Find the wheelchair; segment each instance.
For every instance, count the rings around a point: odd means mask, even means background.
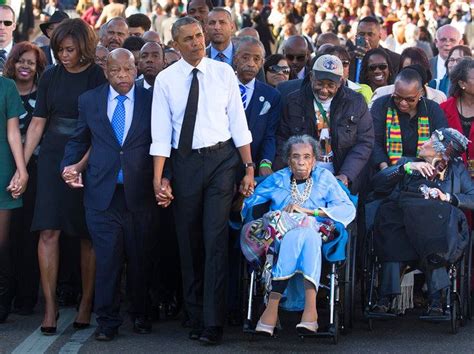
[[[444,316],[420,316],[421,320],[438,323],[439,322],[449,322],[451,333],[456,334],[461,326],[465,326],[466,320],[470,320],[472,315],[471,302],[471,279],[472,245],[472,233],[469,233],[469,239],[466,247],[457,261],[446,266],[449,275],[450,285],[446,291]],[[363,316],[367,323],[369,330],[373,330],[374,320],[387,320],[396,318],[398,314],[390,313],[381,313],[373,312],[372,309],[379,299],[379,280],[381,265],[375,253],[374,238],[374,228],[373,224],[374,220],[367,220],[367,232],[362,243],[364,249],[362,254],[362,258],[363,265],[361,277],[361,292]]]
[[[323,262],[321,276],[321,280],[318,291],[318,314],[328,313],[326,326],[321,326],[316,334],[300,336],[301,339],[313,337],[318,337],[331,338],[334,344],[337,344],[341,333],[345,334],[349,332],[353,325],[356,277],[355,276],[356,248],[357,242],[356,223],[353,221],[346,229],[348,236],[345,248],[345,260],[336,262],[330,262],[322,256]],[[251,335],[255,335],[255,328],[258,320],[265,307],[264,301],[265,293],[265,281],[262,276],[262,269],[250,269],[248,263],[244,262],[242,278],[243,279],[244,305],[245,317],[243,327],[243,332]],[[321,301],[320,292],[324,293],[324,301]],[[318,321],[327,319],[320,316]],[[325,268],[330,270],[324,274]]]

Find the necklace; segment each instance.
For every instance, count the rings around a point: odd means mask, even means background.
[[[304,189],[302,195],[299,191],[297,187],[296,179],[292,177],[291,188],[291,196],[293,203],[297,205],[302,206],[304,203],[309,197],[312,189],[313,181],[311,177],[310,177],[306,180]]]

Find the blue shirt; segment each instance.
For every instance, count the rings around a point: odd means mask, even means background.
[[[233,50],[233,46],[231,41],[227,48],[225,48],[222,52],[225,56],[225,62],[230,65],[232,65]],[[220,61],[220,59],[216,57],[220,52],[211,45],[210,48],[210,57],[214,60]]]

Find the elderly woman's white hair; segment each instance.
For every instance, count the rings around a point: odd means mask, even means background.
[[[298,144],[307,144],[311,146],[315,157],[317,160],[319,157],[319,147],[317,142],[315,139],[308,135],[294,135],[296,136],[291,136],[285,143],[283,146],[282,151],[282,155],[289,159],[291,152],[292,146]]]

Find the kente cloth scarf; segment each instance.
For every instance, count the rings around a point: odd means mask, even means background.
[[[403,149],[400,125],[399,118],[396,111],[389,107],[387,111],[386,122],[386,145],[388,156],[392,165],[396,164],[403,154]],[[430,139],[430,130],[429,119],[427,116],[418,117],[418,128],[417,157],[422,144]]]

